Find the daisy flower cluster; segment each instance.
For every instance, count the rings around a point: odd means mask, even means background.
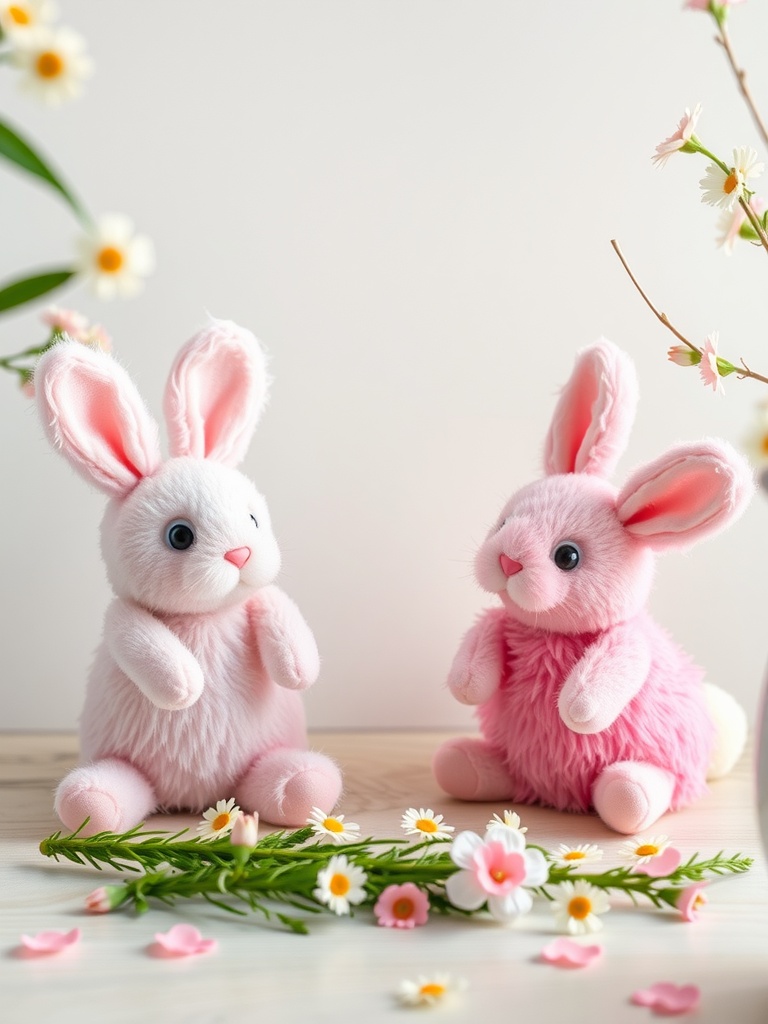
[[[719,211],[716,230],[716,243],[728,257],[744,242],[768,252],[768,202],[757,193],[765,168],[765,159],[753,145],[740,143],[727,152],[715,153],[703,139],[700,128],[703,112],[702,103],[686,108],[674,131],[657,144],[651,158],[655,167],[662,168],[681,153],[705,158],[707,162],[698,184],[701,202]],[[703,342],[692,341],[674,325],[668,316],[657,308],[642,289],[614,239],[612,245],[644,301],[661,323],[675,335],[678,341],[668,349],[668,360],[681,367],[697,367],[702,382],[716,393],[723,393],[723,378],[735,374],[740,380],[747,377],[768,384],[768,377],[751,369],[743,360],[729,360],[719,353],[719,331],[710,331]],[[738,90],[748,109],[761,146],[768,147],[768,128],[752,93],[746,72],[737,60],[729,30],[732,8],[742,5],[746,0],[688,0],[684,7],[711,17],[716,27],[716,41],[731,67]],[[753,425],[744,441],[744,447],[757,465],[766,468],[761,481],[768,490],[768,401],[758,405]]]
[[[740,856],[686,859],[666,835],[632,837],[610,851],[619,863],[603,869],[604,850],[594,843],[560,843],[551,847],[530,843],[527,829],[513,809],[492,815],[483,832],[459,831],[431,808],[409,807],[401,814],[399,838],[362,839],[360,825],[334,810],[314,807],[303,828],[258,835],[258,817],[243,812],[232,797],[220,800],[204,812],[192,839],[185,829],[175,834],[148,832],[140,826],[121,835],[103,833],[88,837],[55,833],[39,845],[43,855],[145,874],[124,883],[101,886],[88,895],[85,906],[93,913],[106,913],[129,905],[144,911],[154,898],[166,904],[198,896],[232,911],[238,903],[297,932],[307,932],[306,916],[290,916],[279,905],[312,914],[324,909],[338,919],[368,912],[379,926],[397,932],[427,925],[433,915],[470,918],[478,914],[507,926],[538,908],[544,909],[553,929],[577,938],[600,930],[611,907],[611,894],[624,894],[635,904],[640,896],[659,909],[673,909],[683,921],[696,921],[707,901],[706,887],[713,876],[747,871],[752,861]],[[571,955],[562,944],[551,952],[554,961]],[[410,992],[415,997],[428,978]]]
[[[0,285],[0,314],[45,295],[81,277],[100,299],[135,296],[142,288],[147,277],[154,271],[155,259],[152,240],[136,232],[132,220],[121,214],[109,213],[95,220],[39,149],[15,127],[0,119],[0,161],[6,160],[18,170],[47,186],[70,207],[80,224],[79,234],[72,239],[71,257],[65,266],[27,274]],[[86,43],[77,32],[55,23],[56,7],[48,0],[0,0],[0,67],[18,70],[20,85],[51,106],[80,95],[85,80],[92,74],[93,64],[86,51]],[[41,343],[0,359],[0,368],[15,374],[23,390],[31,392],[34,360],[62,335]],[[88,344],[106,348],[110,340],[101,325],[89,326],[77,313],[73,322],[61,333]]]
[[[56,25],[56,7],[50,0],[0,0],[0,55],[20,71],[19,86],[49,105],[56,105],[81,95],[84,83],[92,75],[93,67],[84,38],[69,27]]]

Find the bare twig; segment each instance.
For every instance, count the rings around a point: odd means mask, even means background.
[[[740,90],[752,117],[765,145],[768,146],[768,130],[758,110],[746,80],[746,72],[738,66],[731,44],[726,25],[718,23],[719,35],[715,37],[717,43],[723,47],[738,84]]]
[[[689,340],[671,323],[666,314],[658,310],[641,287],[626,260],[617,241],[612,239],[611,244],[629,277],[648,306],[657,318],[682,342],[693,351],[703,357],[703,351]],[[751,370],[741,358],[743,368],[735,371],[739,380],[748,377],[759,381],[768,384],[768,377],[762,375]]]

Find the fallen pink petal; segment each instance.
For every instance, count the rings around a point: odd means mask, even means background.
[[[588,966],[598,960],[603,955],[603,948],[600,944],[592,945],[583,945],[567,938],[558,938],[543,948],[540,955],[540,959],[554,966],[566,968],[582,968]]]
[[[201,954],[213,951],[217,945],[216,939],[204,939],[198,929],[191,925],[180,923],[171,927],[167,933],[155,933],[156,948],[151,947],[152,954],[163,956],[184,956]]]
[[[680,851],[673,847],[667,847],[662,853],[644,863],[635,866],[634,872],[638,874],[643,874],[653,877],[664,877],[673,873],[679,866],[682,860],[682,855]]]
[[[50,930],[39,932],[36,936],[21,935],[21,943],[25,950],[37,954],[54,954],[59,953],[78,942],[81,936],[80,928],[75,928],[68,932]]]
[[[647,1007],[653,1010],[655,1014],[668,1016],[679,1015],[690,1012],[696,1009],[700,1002],[700,989],[694,985],[679,986],[669,982],[660,982],[647,989],[636,991],[630,999],[633,1004]]]

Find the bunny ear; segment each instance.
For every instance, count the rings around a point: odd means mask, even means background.
[[[134,385],[123,368],[109,355],[68,339],[56,345],[41,358],[33,375],[39,412],[49,439],[85,478],[112,496],[126,496],[142,478],[156,471],[161,459],[157,426],[147,411]]]
[[[725,527],[743,512],[755,488],[752,472],[747,461],[728,444],[717,440],[705,440],[697,443],[677,446],[658,459],[634,472],[619,494],[617,504],[618,517],[627,531],[655,550],[682,549]]]
[[[610,342],[603,340],[579,352],[571,377],[560,395],[546,439],[544,462],[546,474],[584,473],[601,476],[609,476],[625,447],[633,421],[637,402],[637,382],[634,366],[629,357]]]
[[[169,434],[171,455],[211,459],[230,466],[236,466],[244,456],[266,401],[269,382],[265,355],[253,334],[229,321],[213,320],[183,347],[175,361],[165,391],[164,408]]]

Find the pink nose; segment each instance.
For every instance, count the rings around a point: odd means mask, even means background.
[[[502,553],[499,559],[500,565],[502,570],[507,577],[512,576],[521,571],[523,567],[520,562],[509,558],[504,554]]]
[[[225,553],[224,558],[233,564],[239,569],[243,567],[251,556],[251,548],[244,546],[229,551]]]

